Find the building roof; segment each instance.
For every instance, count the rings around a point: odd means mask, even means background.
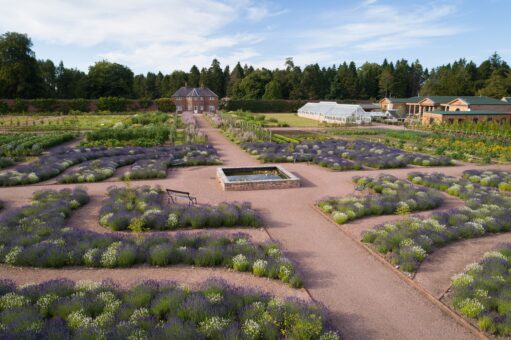
[[[339,104],[335,102],[323,101],[318,102],[320,103],[310,102],[305,104],[305,105],[298,109],[298,113],[304,113],[332,117],[339,117],[357,115],[365,115],[367,114],[360,105],[352,104]]]
[[[489,97],[483,96],[459,96],[452,100],[451,102],[456,100],[459,99],[466,103],[468,105],[511,105],[511,103],[506,102],[504,101]]]
[[[434,114],[449,115],[511,115],[511,113],[500,112],[490,111],[480,110],[460,111],[450,111],[436,110],[432,110],[434,111],[429,111]]]
[[[383,98],[382,100],[386,99],[394,103],[416,103],[425,98],[426,97],[418,96],[414,96],[416,97],[404,98],[391,98],[393,97],[387,98]]]
[[[215,93],[208,88],[206,87],[187,87],[185,86],[180,88],[171,96],[174,97],[201,97],[211,96],[218,97]]]
[[[421,101],[428,99],[432,101],[433,103],[437,104],[441,104],[448,103],[458,98],[460,98],[456,96],[425,96]]]

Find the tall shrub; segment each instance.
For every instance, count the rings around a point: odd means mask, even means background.
[[[29,111],[28,110],[28,106],[27,102],[19,98],[15,99],[14,103],[11,109],[12,111],[13,112],[20,113]]]
[[[8,113],[9,109],[9,105],[6,102],[0,101],[0,114],[4,114]]]
[[[76,99],[72,99],[68,101],[67,102],[67,106],[68,104],[70,110],[78,111],[83,112],[88,112],[91,110],[90,107],[90,101],[87,100],[82,98],[78,98]]]
[[[138,104],[141,109],[145,109],[149,108],[152,104],[152,101],[150,99],[146,98],[141,98],[143,99],[138,100]]]
[[[100,97],[97,102],[97,104],[98,110],[102,110],[101,111],[105,110],[113,112],[122,112],[127,110],[128,102],[128,100],[124,98],[118,97]]]
[[[32,101],[32,105],[36,110],[38,112],[52,112],[57,110],[57,100],[52,98],[40,98]]]
[[[161,99],[157,99],[155,102],[159,111],[166,112],[173,112],[176,110],[176,106],[175,105],[171,98],[159,98]]]

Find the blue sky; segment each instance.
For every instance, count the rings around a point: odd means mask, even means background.
[[[316,62],[323,66],[354,60],[358,65],[366,61],[380,62],[385,58],[392,60],[403,58],[410,60],[418,59],[428,68],[463,58],[480,62],[496,51],[507,61],[511,62],[510,30],[511,0],[348,0],[327,1],[203,0],[72,0],[20,0],[16,1],[0,0],[0,32],[13,31],[26,33],[33,39],[34,49],[39,59],[63,60],[66,66],[85,70],[96,61],[105,59],[127,65],[137,73],[161,71],[167,73],[177,69],[188,70],[194,64],[200,67],[209,65],[213,58],[219,59],[223,66],[239,61],[259,67],[282,68],[286,57],[293,57],[296,65],[304,65]]]

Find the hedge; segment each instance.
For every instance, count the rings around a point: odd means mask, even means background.
[[[115,113],[142,110],[147,110],[152,111],[156,110],[155,105],[162,111],[167,112],[171,112],[175,111],[175,106],[170,98],[164,98],[154,101],[146,98],[135,100],[117,97],[103,97],[98,99],[85,99],[81,98],[71,99],[60,99],[48,98],[30,99],[0,100],[0,114],[14,113],[17,114],[37,114],[41,113],[48,114],[67,114],[71,112],[83,112],[102,111]]]
[[[265,113],[274,112],[279,113],[297,112],[298,109],[308,102],[305,100],[228,100],[223,103],[223,108],[227,111],[235,111],[237,110],[250,111],[254,113]]]

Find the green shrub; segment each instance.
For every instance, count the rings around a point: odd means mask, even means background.
[[[341,224],[343,224],[347,222],[349,218],[347,214],[341,212],[335,211],[332,213],[332,217],[336,223]]]
[[[98,110],[102,111],[121,112],[127,111],[128,104],[128,100],[124,98],[118,97],[100,97],[97,101],[97,106]]]
[[[248,260],[245,255],[239,254],[235,256],[234,256],[232,260],[233,264],[233,269],[235,269],[237,271],[242,271],[240,272],[247,271],[249,268],[250,264]]]
[[[90,107],[90,101],[80,98],[75,98],[77,99],[72,99],[68,100],[66,104],[67,104],[70,110],[82,112],[90,112],[91,108]]]
[[[138,104],[141,109],[145,109],[149,108],[152,104],[152,100],[148,98],[138,99]]]
[[[166,244],[159,244],[152,247],[149,252],[149,260],[152,265],[161,266],[165,266],[169,264],[171,260],[170,256],[172,252],[172,247]]]
[[[121,267],[129,267],[133,265],[136,261],[137,256],[136,249],[131,246],[127,246],[122,248],[118,251],[117,261],[117,265]]]
[[[294,288],[302,288],[303,286],[303,281],[299,275],[296,274],[292,276],[289,281],[290,286]]]
[[[0,101],[0,114],[5,114],[9,112],[9,106],[6,102]]]
[[[481,302],[474,298],[468,298],[461,301],[457,304],[457,307],[461,313],[468,317],[473,318],[477,317],[484,309],[484,307],[481,303]]]
[[[502,191],[511,191],[511,183],[503,182],[501,182],[498,186],[499,190]]]
[[[11,111],[17,113],[23,113],[28,111],[28,103],[25,101],[19,98],[18,98],[16,99],[15,99],[14,103],[11,108]]]
[[[260,259],[261,260],[256,260],[253,265],[253,273],[257,276],[261,277],[265,275],[268,264],[268,262],[264,260]]]
[[[56,111],[57,107],[57,100],[52,98],[40,98],[32,101],[32,105],[36,110],[38,112],[51,112]]]
[[[406,202],[402,202],[402,201],[397,204],[397,205],[395,213],[399,215],[409,214],[411,210],[409,206]]]
[[[156,105],[158,110],[162,112],[174,112],[176,111],[176,107],[172,99],[170,98],[160,98],[154,101]]]
[[[144,231],[144,227],[145,223],[143,218],[139,217],[137,218],[135,218],[131,219],[131,221],[128,227],[128,229],[129,229],[134,232],[140,232]]]

